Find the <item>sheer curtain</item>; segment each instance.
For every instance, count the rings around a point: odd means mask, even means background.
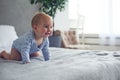
[[[93,34],[99,34],[99,36],[101,39],[101,44],[107,44],[114,45],[116,42],[116,37],[119,37],[120,35],[120,0],[69,0],[69,16],[70,20],[71,18],[73,19],[77,19],[78,15],[84,15],[85,17],[84,29],[84,33]]]

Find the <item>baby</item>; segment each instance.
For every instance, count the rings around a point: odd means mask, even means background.
[[[9,54],[5,51],[3,51],[0,53],[0,57],[5,59],[8,60],[18,60],[16,61],[23,60],[21,61],[25,64],[26,63],[30,63],[30,57],[37,57],[41,55],[42,52],[45,61],[49,60],[50,58],[49,53],[50,55],[49,50],[49,42],[48,37],[52,34],[53,26],[53,22],[52,18],[48,15],[44,13],[39,13],[37,14],[33,17],[33,18],[31,22],[32,28],[32,30],[28,32],[21,36],[13,42],[12,48],[11,50],[11,54]]]

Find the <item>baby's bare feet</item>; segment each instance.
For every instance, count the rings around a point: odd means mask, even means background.
[[[2,51],[0,54],[1,59],[2,58],[6,58],[5,59],[9,60],[9,56],[6,51]]]
[[[0,58],[3,58],[3,53],[4,55],[5,51],[2,51],[0,54]]]
[[[0,58],[2,58],[2,54],[0,52]]]

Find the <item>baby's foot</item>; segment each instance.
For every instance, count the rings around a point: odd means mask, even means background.
[[[3,55],[6,54],[6,51],[2,51],[0,54],[0,58],[3,58]]]
[[[0,58],[2,58],[2,56],[3,50],[0,54]]]
[[[0,54],[0,59],[2,56],[0,52]]]

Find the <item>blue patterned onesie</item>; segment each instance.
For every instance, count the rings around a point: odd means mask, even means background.
[[[17,49],[21,54],[21,56],[23,63],[30,62],[30,54],[40,51],[43,55],[45,61],[49,60],[50,56],[49,55],[49,42],[48,38],[44,38],[44,39],[41,45],[37,46],[34,36],[34,32],[32,31],[30,31],[28,32],[14,41],[12,47],[13,48]]]

